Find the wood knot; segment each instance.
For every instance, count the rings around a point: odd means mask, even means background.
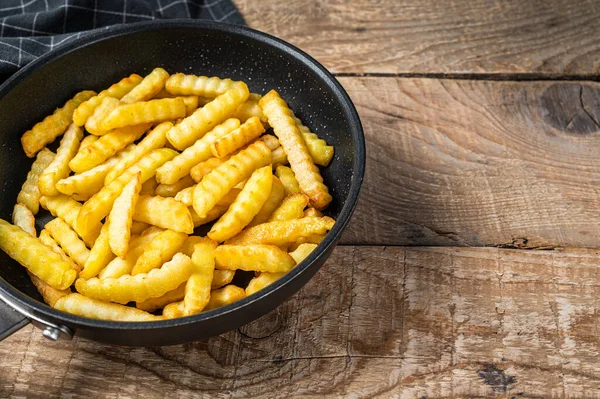
[[[501,392],[505,393],[509,391],[510,386],[516,382],[516,378],[513,376],[507,375],[504,370],[498,368],[494,365],[490,363],[479,363],[483,367],[477,371],[478,376],[488,385],[492,387],[495,392]]]
[[[544,121],[559,130],[569,134],[578,135],[588,135],[600,131],[600,90],[596,85],[573,83],[555,83],[543,91],[541,98],[541,103]]]

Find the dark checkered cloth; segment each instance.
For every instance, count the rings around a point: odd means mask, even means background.
[[[244,25],[244,20],[230,0],[0,0],[0,83],[22,67],[36,58],[62,44],[71,41],[97,29],[112,25],[147,21],[157,19],[173,19],[177,18],[198,19],[206,19]]]

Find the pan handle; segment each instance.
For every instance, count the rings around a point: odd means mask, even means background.
[[[2,300],[0,300],[0,342],[25,326],[30,323],[30,320],[25,316],[10,306]]]

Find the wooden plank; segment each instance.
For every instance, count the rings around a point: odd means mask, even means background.
[[[280,308],[243,328],[203,342],[164,348],[138,348],[114,347],[77,339],[72,342],[47,342],[38,330],[25,328],[0,345],[0,397],[142,398],[153,397],[207,398],[368,397],[554,397],[587,398],[600,391],[600,368],[597,361],[598,350],[600,254],[597,250],[523,251],[492,248],[442,248],[362,247],[342,246],[309,284]]]
[[[367,144],[367,170],[358,208],[343,238],[345,244],[508,246],[526,248],[566,246],[593,247],[600,245],[600,124],[600,84],[587,82],[511,82],[391,78],[347,78],[340,79],[357,106],[365,129]]]
[[[575,2],[567,0],[532,1],[510,0],[437,1],[433,0],[362,0],[342,1],[266,0],[258,2],[251,0],[234,0],[250,26],[279,37],[299,47],[313,56],[333,72],[344,73],[395,73],[500,74],[581,75],[594,75],[599,73],[600,44],[594,39],[599,26],[600,9],[593,0]]]

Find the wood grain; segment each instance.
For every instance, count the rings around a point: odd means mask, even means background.
[[[600,390],[600,370],[598,363],[600,254],[598,250],[525,251],[490,248],[338,247],[329,262],[301,292],[272,313],[238,330],[203,342],[164,348],[132,348],[103,345],[83,340],[47,342],[38,330],[28,328],[14,335],[0,345],[0,397],[140,398],[157,397],[197,398],[378,397],[418,398],[423,397],[529,397],[578,398],[597,397]]]
[[[313,56],[333,72],[343,73],[490,74],[534,74],[544,76],[571,75],[597,75],[600,69],[600,45],[596,39],[596,33],[600,27],[600,8],[594,0],[583,1],[555,0],[543,1],[499,0],[448,1],[424,0],[354,0],[350,1],[262,0],[234,0],[250,26],[279,37],[299,47]]]
[[[600,84],[588,82],[514,82],[389,78],[365,78],[347,77],[340,80],[356,104],[364,126],[367,144],[367,170],[358,207],[343,238],[345,244],[502,246],[524,248],[567,246],[596,247],[600,245],[600,106]]]

